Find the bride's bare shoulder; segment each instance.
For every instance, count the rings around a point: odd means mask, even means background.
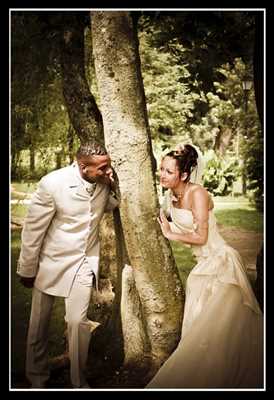
[[[192,184],[191,188],[192,194],[193,196],[197,197],[203,197],[207,199],[208,199],[209,209],[210,210],[214,208],[214,204],[213,199],[211,193],[208,192],[206,188],[201,185],[197,184]]]
[[[197,184],[193,184],[192,182],[191,186],[190,190],[191,190],[193,194],[198,195],[202,195],[207,196],[208,194],[208,192],[206,188],[201,185]]]

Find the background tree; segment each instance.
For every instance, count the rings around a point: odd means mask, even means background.
[[[47,172],[49,168],[54,168],[55,164],[51,162],[51,154],[55,154],[55,148],[65,145],[65,137],[68,125],[68,118],[61,89],[60,51],[58,31],[55,24],[58,16],[54,13],[32,12],[22,12],[18,11],[12,13],[11,24],[11,31],[15,33],[11,35],[11,124],[12,134],[11,141],[13,162],[11,171],[13,178],[35,179]],[[33,168],[27,171],[21,168],[22,152],[27,150],[31,151],[32,157],[35,153],[37,162],[35,174]]]
[[[184,52],[183,46],[178,43],[178,40],[174,39],[172,45],[168,50],[154,47],[154,37],[160,34],[159,29],[150,25],[150,30],[143,28],[146,20],[143,15],[139,22],[140,27],[138,36],[140,45],[139,47],[141,62],[141,67],[144,84],[146,101],[150,128],[153,145],[156,142],[161,142],[164,148],[166,143],[170,145],[170,142],[177,140],[181,137],[182,141],[190,139],[189,133],[186,129],[186,124],[189,117],[191,117],[194,107],[194,99],[200,96],[191,93],[186,82],[181,82],[191,76],[186,64],[181,63],[180,55]]]
[[[198,144],[204,151],[213,147],[219,156],[222,164],[222,158],[229,158],[234,154],[239,159],[245,160],[243,174],[249,164],[249,170],[256,169],[247,150],[248,142],[244,138],[249,130],[248,136],[252,138],[255,130],[260,129],[256,109],[253,89],[250,91],[248,113],[245,112],[244,95],[242,88],[242,81],[248,77],[254,80],[254,87],[258,89],[262,81],[258,73],[262,69],[258,60],[253,57],[259,52],[254,50],[254,43],[262,43],[262,38],[263,26],[258,24],[264,16],[262,12],[215,11],[194,13],[187,11],[178,12],[166,11],[140,13],[139,23],[141,31],[148,32],[149,42],[149,51],[157,50],[158,55],[169,54],[180,66],[184,66],[184,72],[177,70],[177,80],[189,90],[191,95],[191,105],[185,113],[186,120],[181,118],[180,131],[185,133],[183,137],[172,136],[172,129],[162,129],[164,135],[169,142],[184,140],[189,137],[194,144]],[[160,153],[164,146],[162,142],[155,136],[154,147]],[[147,57],[142,71],[145,78],[151,66]],[[188,107],[190,97],[185,92],[183,109]],[[152,86],[151,91],[147,97],[148,103],[154,92],[160,90]],[[160,111],[157,115],[163,114],[165,119],[169,121],[171,113],[166,117],[159,106]],[[253,180],[250,189],[256,184],[261,186],[260,181]],[[249,123],[247,130],[244,120],[252,120],[253,124]],[[159,98],[154,107],[157,111],[157,105],[161,106]],[[171,99],[169,98],[167,111],[170,107]],[[172,116],[175,121],[178,112]],[[255,26],[258,26],[257,32],[255,37]],[[248,127],[253,127],[252,133]],[[252,65],[255,66],[253,75]],[[230,151],[226,157],[226,150]],[[257,50],[260,46],[256,45]]]
[[[91,94],[86,76],[85,65],[84,31],[86,26],[85,13],[78,13],[70,12],[62,16],[62,29],[63,27],[62,38],[61,54],[62,66],[63,92],[71,122],[75,130],[81,141],[89,140],[93,138],[103,142],[104,138],[102,119],[101,115],[93,95]]]

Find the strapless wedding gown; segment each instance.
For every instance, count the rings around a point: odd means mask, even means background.
[[[186,284],[186,297],[183,322],[180,342],[175,350],[147,386],[147,388],[263,388],[263,316],[250,284],[242,261],[239,253],[227,244],[218,232],[214,212],[209,211],[209,228],[207,244],[201,246],[193,245],[192,248],[198,262],[189,275]],[[172,220],[170,224],[173,231],[180,232],[185,232],[194,230],[193,217],[191,210],[174,208],[171,204],[169,211]]]

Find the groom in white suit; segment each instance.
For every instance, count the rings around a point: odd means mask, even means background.
[[[94,323],[86,318],[94,283],[98,289],[99,257],[100,246],[99,239],[99,224],[104,212],[112,211],[118,204],[115,194],[116,186],[114,182],[110,158],[104,147],[97,143],[91,142],[81,145],[76,155],[76,160],[72,165],[52,172],[42,178],[34,195],[26,217],[22,233],[22,242],[17,271],[20,276],[21,283],[26,287],[33,287],[32,304],[27,343],[26,368],[26,374],[33,388],[44,388],[49,377],[49,371],[47,355],[48,328],[55,296],[64,297],[66,314],[65,318],[68,328],[68,334],[71,382],[74,388],[89,388],[85,375],[86,364],[91,333]]]

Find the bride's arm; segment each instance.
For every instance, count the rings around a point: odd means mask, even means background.
[[[207,242],[208,234],[208,221],[209,199],[208,192],[204,188],[200,187],[193,191],[192,206],[193,221],[194,227],[194,231],[192,232],[182,233],[172,232],[169,223],[164,214],[165,213],[160,213],[159,222],[163,233],[166,238],[170,240],[180,241],[187,244],[203,245]]]

